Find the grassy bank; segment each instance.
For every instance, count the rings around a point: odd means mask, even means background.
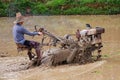
[[[0,3],[0,16],[15,16],[15,13],[19,11],[23,13],[24,14],[26,14],[26,9],[30,9],[29,13],[35,15],[94,15],[92,14],[96,15],[103,14],[107,15],[110,14],[110,15],[115,14],[120,14],[120,0],[1,0]]]

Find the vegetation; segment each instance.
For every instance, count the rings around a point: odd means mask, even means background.
[[[120,0],[1,0],[0,3],[0,16],[15,16],[15,13],[19,11],[23,13],[24,14],[26,13],[26,9],[29,8],[31,9],[31,13],[34,15],[80,15],[78,14],[85,15],[91,15],[96,14],[94,15],[103,14],[107,14],[105,15],[111,14],[109,15],[114,14],[120,14]]]

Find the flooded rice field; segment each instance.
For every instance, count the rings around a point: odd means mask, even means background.
[[[81,29],[79,30],[85,29],[85,24],[89,23],[92,27],[104,27],[105,29],[105,33],[103,34],[102,35],[103,48],[102,49],[103,60],[88,64],[82,65],[65,65],[49,68],[38,67],[34,68],[27,69],[28,64],[29,66],[29,61],[28,59],[25,51],[20,53],[17,52],[16,44],[15,44],[13,40],[12,33],[13,21],[15,20],[14,16],[13,18],[4,17],[0,17],[0,64],[0,80],[75,80],[73,79],[80,80],[120,80],[120,70],[119,72],[120,66],[119,68],[120,62],[120,15],[95,15],[81,16],[78,15],[74,16],[36,16],[30,17],[25,21],[24,26],[31,31],[34,31],[34,26],[36,25],[41,26],[48,30],[48,31],[60,36],[62,36],[65,34],[74,34],[76,30],[77,29]],[[36,41],[40,42],[41,41],[41,37],[37,36],[33,38],[29,36],[25,36],[26,38],[27,39]]]

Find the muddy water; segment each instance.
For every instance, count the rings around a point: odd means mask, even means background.
[[[79,16],[75,15],[77,16],[35,16],[27,18],[27,19],[25,22],[24,26],[31,31],[34,31],[34,25],[38,25],[43,27],[47,29],[48,31],[52,32],[57,35],[62,36],[65,34],[74,34],[76,29],[83,29],[85,28],[85,24],[87,23],[91,24],[92,27],[100,26],[105,28],[105,33],[101,36],[103,36],[103,43],[104,47],[102,49],[102,53],[104,56],[109,58],[109,55],[111,56],[111,55],[115,56],[120,54],[120,15],[114,15],[108,16],[110,15],[103,16],[105,15],[93,16],[95,15],[89,16]],[[110,70],[110,73],[111,77],[105,79],[113,80],[115,79],[110,79],[112,78],[116,78],[111,75],[113,75],[112,73],[116,72],[117,70],[119,71],[120,68],[116,67],[120,64],[120,59],[119,59],[115,61],[111,61],[112,58],[109,59],[105,61],[106,64],[102,66],[102,68],[96,70],[92,70],[92,72],[87,74],[84,72],[84,70],[89,68],[90,67],[97,67],[94,65],[99,65],[104,63],[104,61],[86,65],[82,67],[77,65],[78,66],[70,66],[72,67],[66,66],[58,67],[53,69],[49,69],[40,73],[41,72],[41,68],[39,72],[38,69],[40,68],[37,68],[30,70],[24,72],[24,71],[18,73],[10,74],[13,75],[17,74],[21,76],[18,77],[22,79],[20,80],[36,80],[43,79],[48,80],[46,79],[55,80],[60,80],[58,79],[65,80],[63,79],[69,80],[73,80],[74,78],[79,79],[88,80],[90,76],[94,77],[90,80],[103,80],[106,75],[104,72],[106,72]],[[12,34],[12,30],[13,22],[15,19],[16,18],[11,18],[1,17],[0,20],[0,56],[26,56],[26,52],[23,52],[19,54],[17,53],[16,46],[13,40]],[[38,41],[40,42],[40,38],[41,37],[37,36],[33,38],[28,36],[25,36],[27,40],[28,39]],[[0,65],[0,69],[4,69],[3,71],[7,69],[2,68],[5,66],[2,66],[4,62],[5,61],[1,61]],[[98,77],[96,77],[91,74],[96,74],[96,76],[100,76],[101,78],[99,79],[95,79]],[[117,78],[114,80],[118,80],[120,79],[118,76],[120,73],[118,72],[117,72]],[[77,76],[71,77],[70,77],[70,75],[72,74]],[[76,71],[81,75],[80,76],[76,74]],[[82,74],[84,74],[88,75],[87,76],[87,77],[83,75]],[[8,74],[8,80],[9,80],[10,76]],[[18,80],[17,76],[14,80]],[[115,57],[115,58],[119,58],[120,57]],[[11,58],[10,58],[11,61],[13,59]],[[61,75],[62,76],[64,77],[62,79]],[[9,57],[7,60],[9,61]],[[65,76],[69,76],[68,78]],[[22,75],[27,74],[24,76]],[[67,75],[62,75],[64,74],[66,74]],[[14,68],[13,66],[12,70]],[[13,78],[11,79],[15,78],[12,76]],[[109,62],[111,63],[106,63]],[[13,64],[15,63],[10,63]],[[88,71],[90,70],[85,70]],[[38,72],[33,72],[36,71]],[[107,67],[107,71],[106,69]],[[115,67],[115,71],[114,69]],[[68,72],[67,70],[68,68]],[[103,75],[102,73],[103,71]],[[1,76],[0,78],[1,80]],[[19,67],[19,64],[18,65]],[[64,72],[61,72],[62,71]],[[38,75],[39,74],[41,75]],[[44,75],[45,74],[47,75]],[[99,75],[100,74],[102,75]],[[29,76],[30,75],[32,76]],[[54,77],[55,76],[57,77]]]
[[[102,54],[103,53],[110,54],[120,52],[120,34],[119,36],[120,28],[120,15],[115,15],[109,16],[100,15],[102,16],[34,16],[27,19],[24,25],[29,29],[29,30],[34,31],[34,25],[44,26],[47,30],[52,32],[57,35],[62,36],[65,34],[71,34],[75,33],[75,30],[79,28],[79,29],[83,29],[85,28],[85,24],[87,23],[91,24],[92,27],[100,26],[105,28],[105,34],[101,35],[103,36],[103,42],[104,46]],[[16,46],[13,41],[12,32],[13,20],[14,22],[15,18],[6,18],[2,17],[1,19],[0,17],[0,53],[4,53],[9,55],[18,55],[16,50]],[[34,38],[26,36],[27,38],[28,39],[33,40],[40,41],[40,37],[38,37],[38,36]]]

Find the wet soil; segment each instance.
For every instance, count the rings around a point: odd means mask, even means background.
[[[88,16],[81,16],[78,15],[74,16],[34,16],[31,18],[23,25],[27,26],[25,27],[31,31],[34,31],[34,25],[38,25],[43,26],[48,30],[51,32],[60,36],[66,34],[70,34],[68,33],[74,34],[77,28],[78,29],[84,29],[86,23],[90,23],[92,27],[98,26],[103,27],[105,28],[105,32],[102,36],[103,40],[103,46],[102,51],[103,59],[100,61],[99,61],[92,63],[81,65],[76,64],[62,65],[54,67],[32,67],[28,68],[30,63],[27,56],[26,55],[26,51],[24,51],[18,54],[17,49],[16,51],[16,46],[13,40],[12,34],[12,30],[13,22],[15,19],[16,18],[12,18],[0,17],[0,57],[0,80],[120,80],[120,66],[119,68],[120,62],[120,38],[119,34],[120,30],[120,15],[104,15],[94,16],[96,15]],[[28,39],[40,42],[41,37],[37,36],[33,38],[25,35],[26,39]]]
[[[11,79],[18,76],[18,73],[16,72],[28,69],[29,63],[28,64],[29,60],[25,57],[1,57],[0,60],[0,80],[3,79],[8,80],[6,79]]]
[[[75,80],[73,79],[80,80],[105,80],[119,80],[120,78],[120,70],[119,72],[120,66],[119,68],[120,62],[120,55],[113,55],[115,56],[106,57],[108,58],[103,58],[102,60],[94,62],[95,63],[83,64],[85,65],[71,64],[61,65],[54,67],[56,66],[48,67],[42,66],[36,67],[29,66],[30,62],[26,57],[10,57],[0,58],[0,80]]]

